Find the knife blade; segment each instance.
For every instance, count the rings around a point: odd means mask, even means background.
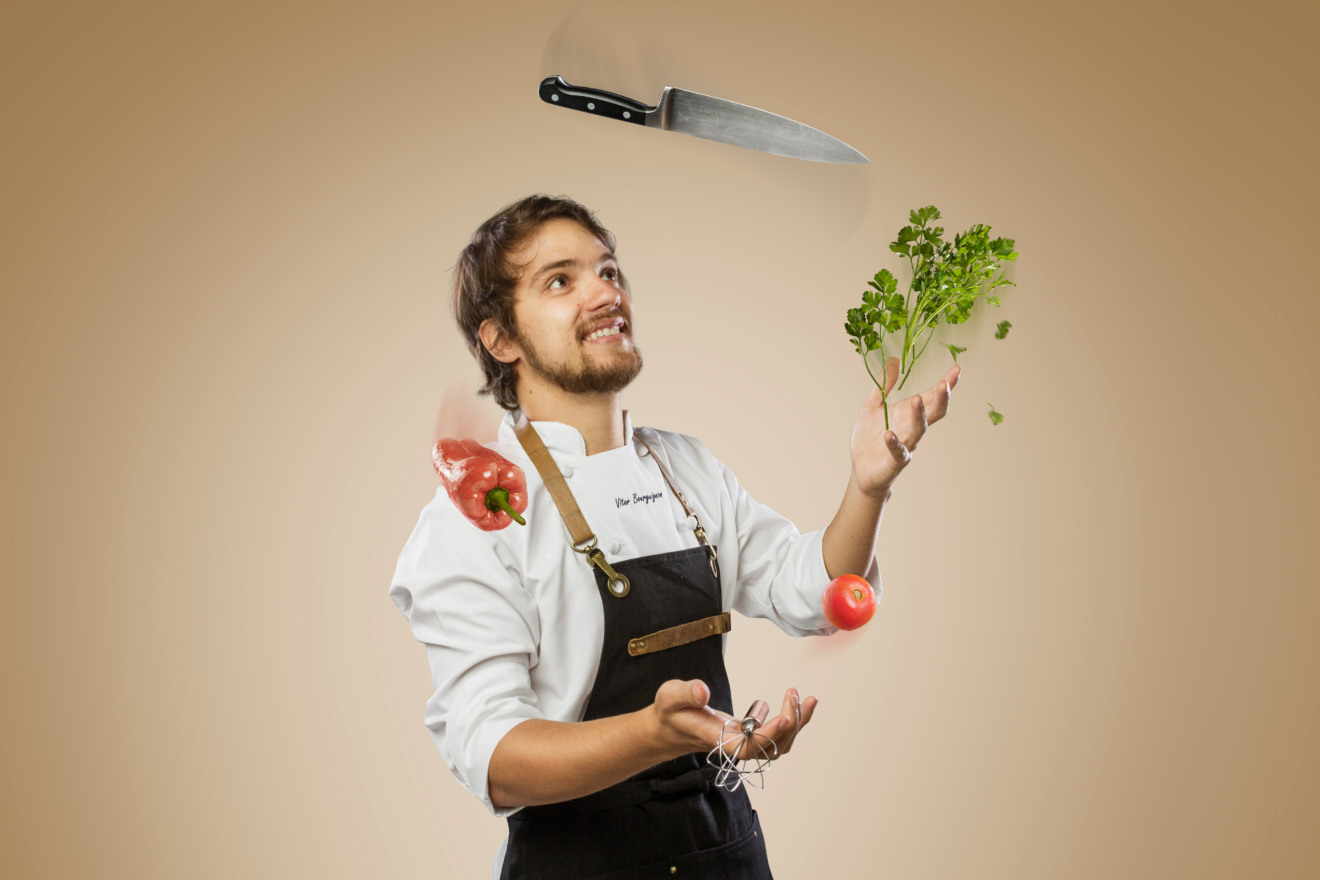
[[[568,84],[561,76],[550,76],[540,82],[538,94],[546,103],[648,127],[678,132],[776,155],[828,163],[869,163],[865,156],[847,144],[803,123],[747,105],[675,87],[665,87],[655,107],[606,90]]]

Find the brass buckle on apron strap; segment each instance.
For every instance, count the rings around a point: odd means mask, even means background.
[[[705,546],[709,554],[709,563],[713,574],[718,582],[719,574],[717,550],[715,546],[709,543],[703,528],[698,521],[698,525],[695,527],[694,532],[700,543]]]
[[[597,542],[596,536],[592,535],[583,547],[576,543],[572,545],[575,551],[585,554],[590,564],[600,569],[606,576],[610,593],[615,596],[621,598],[627,595],[631,589],[627,577],[615,571],[607,562],[602,551],[596,546]]]
[[[661,651],[689,643],[704,638],[729,632],[731,628],[731,616],[728,611],[718,615],[668,628],[657,632],[630,640],[628,646],[629,655],[636,656]]]

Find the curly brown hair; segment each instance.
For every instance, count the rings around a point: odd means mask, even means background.
[[[479,226],[460,255],[454,271],[452,294],[453,315],[468,347],[483,370],[485,383],[478,391],[478,395],[491,395],[502,408],[511,411],[518,407],[513,365],[503,363],[493,357],[480,340],[479,329],[484,320],[493,319],[498,330],[516,341],[519,337],[514,311],[514,294],[522,267],[511,264],[509,255],[532,238],[543,223],[555,218],[568,218],[576,221],[593,234],[611,251],[615,250],[615,237],[597,220],[594,212],[572,199],[536,194],[507,205]],[[625,290],[631,294],[629,283],[620,268],[619,280]]]

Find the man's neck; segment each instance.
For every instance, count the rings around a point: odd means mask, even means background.
[[[519,406],[529,421],[552,421],[570,425],[579,431],[585,442],[586,454],[590,455],[621,447],[625,442],[625,422],[619,394],[583,395],[543,392],[538,394],[520,395]]]

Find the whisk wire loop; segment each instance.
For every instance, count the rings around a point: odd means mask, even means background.
[[[765,771],[778,754],[775,742],[757,731],[761,723],[756,718],[749,715],[740,721],[732,718],[723,725],[714,748],[708,753],[707,763],[719,770],[712,783],[728,791],[735,792],[743,783],[763,791]]]

